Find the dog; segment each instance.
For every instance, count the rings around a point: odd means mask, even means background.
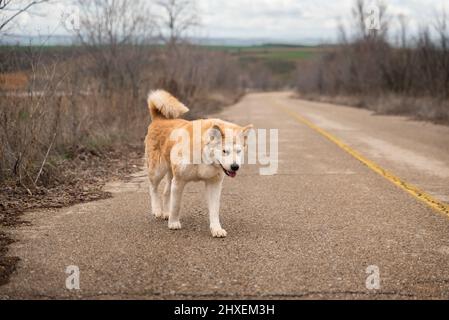
[[[206,197],[208,205],[211,235],[216,238],[223,238],[227,236],[227,232],[222,228],[219,217],[220,201],[223,180],[226,175],[234,179],[243,163],[244,153],[247,147],[247,137],[252,125],[242,127],[232,123],[217,119],[203,119],[192,121],[178,119],[190,109],[169,93],[163,90],[151,91],[148,97],[148,106],[152,121],[148,128],[145,144],[145,158],[148,171],[152,213],[157,218],[168,220],[168,228],[172,230],[181,229],[180,212],[182,193],[187,183],[197,181],[204,181],[206,188]],[[165,187],[161,198],[158,192],[158,186],[165,177]],[[195,161],[195,155],[200,154],[201,161]],[[181,142],[179,137],[184,137]]]

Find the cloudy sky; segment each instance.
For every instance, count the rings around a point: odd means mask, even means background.
[[[306,39],[319,39],[325,42],[336,38],[337,32],[337,21],[348,23],[354,0],[341,0],[335,1],[323,0],[197,0],[197,4],[201,17],[201,27],[194,31],[196,36],[211,38],[253,38],[276,39],[299,41]],[[19,24],[9,31],[18,34],[66,34],[65,29],[59,26],[59,17],[61,13],[67,6],[68,1],[60,0],[51,5],[45,5],[35,10],[36,15],[25,14],[20,17]],[[385,0],[390,17],[394,17],[400,14],[406,15],[411,30],[416,30],[419,26],[433,24],[436,12],[440,11],[446,6],[449,12],[449,1],[445,0]]]

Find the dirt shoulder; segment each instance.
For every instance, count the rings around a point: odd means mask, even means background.
[[[125,180],[132,174],[140,170],[142,166],[143,150],[141,146],[126,145],[118,147],[112,147],[100,153],[82,148],[74,150],[74,158],[60,163],[59,165],[64,167],[64,176],[57,182],[49,188],[40,187],[33,190],[28,190],[19,185],[0,185],[0,285],[7,283],[9,276],[15,269],[19,258],[7,256],[7,246],[15,241],[7,235],[7,229],[28,222],[21,219],[21,215],[26,211],[46,208],[60,208],[80,203],[110,198],[111,194],[103,190],[104,185],[110,180]]]

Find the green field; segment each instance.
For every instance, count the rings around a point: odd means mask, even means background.
[[[236,58],[239,62],[242,70],[250,70],[250,72],[262,72],[266,69],[270,74],[270,80],[274,83],[288,83],[292,82],[296,75],[296,70],[300,64],[321,56],[324,53],[330,51],[331,47],[327,46],[305,46],[293,45],[271,44],[256,46],[203,46],[209,50],[214,51],[226,52]]]
[[[239,58],[248,59],[255,58],[273,60],[292,61],[292,62],[310,59],[329,49],[328,47],[318,46],[311,46],[287,45],[277,44],[265,44],[267,45],[251,46],[227,46],[223,45],[211,46],[207,45],[203,47],[213,51],[220,51],[229,53]],[[16,51],[26,52],[37,51],[44,53],[64,53],[69,52],[78,46],[51,45],[47,46],[16,46],[0,45],[0,51],[5,51],[13,49]],[[163,46],[155,46],[159,48]]]
[[[205,46],[211,50],[227,52],[239,58],[248,59],[254,58],[258,59],[273,60],[290,61],[292,62],[310,59],[326,51],[326,47],[311,47],[303,46],[281,45],[263,45],[259,46],[249,46],[245,47],[233,46]]]

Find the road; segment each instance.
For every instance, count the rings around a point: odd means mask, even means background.
[[[139,173],[129,182],[112,182],[106,187],[114,194],[113,198],[63,209],[27,213],[24,218],[32,223],[11,231],[18,241],[10,247],[10,253],[21,258],[17,272],[12,277],[10,283],[0,288],[0,298],[169,299],[263,298],[268,299],[449,299],[449,216],[436,210],[373,170],[337,145],[297,119],[294,115],[300,116],[342,141],[352,149],[405,181],[428,193],[442,203],[449,202],[449,128],[398,117],[374,115],[365,110],[291,99],[289,93],[256,93],[248,95],[236,105],[225,109],[219,116],[243,125],[251,122],[258,128],[279,129],[279,172],[273,176],[260,176],[258,166],[246,166],[236,179],[226,178],[222,200],[221,221],[229,236],[223,240],[210,237],[202,184],[190,184],[183,198],[183,230],[169,231],[165,223],[151,218],[145,173]],[[66,268],[74,264],[80,269],[80,290],[66,290]],[[366,284],[368,266],[377,266],[379,273],[380,289],[368,290]]]

